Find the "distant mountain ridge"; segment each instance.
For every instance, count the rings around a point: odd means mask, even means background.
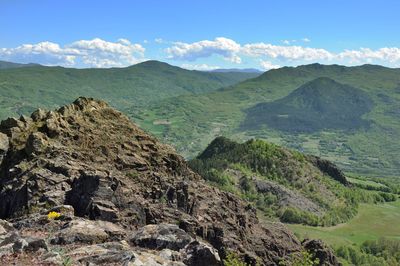
[[[187,157],[192,158],[218,135],[232,136],[236,140],[242,141],[255,137],[273,141],[287,147],[293,148],[333,160],[348,171],[354,171],[358,173],[378,175],[396,175],[400,170],[400,163],[394,159],[400,156],[400,142],[395,136],[400,134],[400,69],[386,67],[375,65],[349,66],[312,64],[295,67],[286,67],[270,70],[254,78],[248,79],[232,86],[227,86],[220,90],[197,95],[181,96],[163,101],[146,116],[143,116],[143,125],[152,132],[154,126],[146,121],[150,118],[157,117],[157,119],[174,121],[167,126],[159,126],[156,131],[166,138],[171,143],[178,143],[177,149]],[[314,124],[311,131],[298,130],[294,133],[287,130],[280,130],[277,126],[273,127],[264,122],[256,127],[248,128],[242,126],[247,116],[246,110],[252,110],[259,104],[266,106],[275,101],[277,103],[302,86],[319,78],[328,78],[337,83],[354,88],[353,92],[362,92],[362,99],[368,98],[363,105],[363,110],[356,121],[364,125],[360,127],[342,126],[329,127]],[[342,109],[348,115],[357,110],[356,104],[351,104],[350,97],[345,98],[345,94],[334,99],[340,99],[337,107],[353,106],[349,109]],[[307,121],[322,121],[313,119],[307,111],[302,109],[308,116]],[[261,116],[255,124],[267,118]],[[157,110],[169,110],[165,114]],[[284,116],[280,116],[279,121],[284,121]],[[340,120],[336,112],[336,123]],[[303,122],[303,129],[309,125]],[[131,110],[132,116],[135,116],[135,111]],[[340,112],[341,108],[335,109]]]
[[[211,70],[210,72],[223,72],[221,73],[227,72],[231,72],[248,73],[262,73],[264,72],[258,69],[252,68],[246,68],[242,69],[238,68],[232,68],[224,69],[222,68],[220,69]]]
[[[0,59],[0,69],[10,69],[15,68],[28,67],[41,66],[38,64],[32,63],[24,64],[20,63],[16,63],[5,61],[1,61]]]
[[[173,66],[166,63],[152,60],[144,62],[125,68],[95,69],[80,69],[57,67],[37,66],[8,69],[0,72],[0,118],[5,118],[13,115],[27,113],[41,106],[53,107],[64,104],[80,96],[90,96],[108,100],[114,106],[121,110],[133,106],[146,106],[151,102],[157,102],[166,98],[207,92],[219,89],[258,75],[254,73],[213,73],[198,71],[192,71]]]

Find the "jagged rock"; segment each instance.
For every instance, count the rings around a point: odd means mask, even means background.
[[[186,265],[197,266],[207,265],[210,266],[217,266],[221,265],[221,260],[219,256],[218,251],[212,247],[204,243],[201,243],[197,241],[193,241],[184,248],[183,252],[183,261]]]
[[[30,134],[27,140],[25,147],[25,152],[29,155],[31,155],[33,153],[40,153],[44,151],[46,147],[47,143],[47,136],[42,133],[43,132],[34,132]]]
[[[86,246],[76,249],[69,253],[68,256],[74,257],[77,261],[86,265],[109,265],[115,263],[119,265],[131,265],[130,262],[134,262],[135,258],[135,253],[130,249],[129,245],[124,241],[119,242],[113,242],[101,244]]]
[[[48,248],[47,244],[45,240],[41,238],[25,237],[24,239],[27,243],[26,247],[24,247],[24,251],[35,252],[40,250],[41,249],[48,250]]]
[[[2,128],[7,129],[13,128],[15,127],[20,128],[24,128],[24,123],[18,119],[14,118],[8,118],[5,120],[1,121],[0,125],[1,125]]]
[[[8,136],[0,132],[0,165],[1,165],[3,158],[6,154],[9,148],[9,141]]]
[[[302,243],[303,247],[307,250],[312,254],[313,254],[313,259],[319,258],[319,265],[341,265],[338,261],[334,254],[332,250],[328,247],[320,240],[314,240],[304,239]]]
[[[0,243],[1,241],[1,236],[5,235],[6,234],[11,231],[14,231],[15,230],[12,224],[4,220],[1,220],[0,218]]]
[[[35,252],[41,249],[47,250],[47,245],[44,239],[31,237],[22,237],[18,232],[14,231],[10,231],[6,236],[0,237],[0,256],[9,254],[14,253],[20,253],[26,251]]]
[[[31,119],[35,122],[41,121],[42,120],[46,118],[47,114],[48,113],[44,110],[39,108],[40,109],[38,109],[31,114]]]
[[[120,238],[126,233],[123,229],[116,225],[112,223],[101,221],[78,220],[74,220],[66,224],[66,226],[50,241],[54,244],[69,244],[77,242],[88,243],[100,243],[105,242],[109,240],[115,240]]]
[[[254,208],[234,195],[212,187],[190,169],[184,159],[177,154],[172,147],[160,143],[133,124],[127,117],[110,107],[104,102],[86,98],[79,98],[74,103],[50,112],[39,110],[32,114],[32,121],[10,120],[1,123],[0,130],[8,136],[0,135],[4,141],[9,143],[0,168],[0,219],[13,218],[16,228],[27,236],[42,239],[51,238],[54,245],[62,244],[66,247],[83,250],[90,244],[97,244],[124,239],[132,244],[126,253],[105,252],[106,259],[117,258],[132,251],[136,255],[132,265],[183,265],[182,259],[195,260],[202,256],[212,261],[214,252],[207,245],[217,250],[222,259],[230,249],[252,266],[259,261],[266,265],[272,265],[302,249],[301,244],[286,227],[278,223],[263,225],[259,222]],[[66,220],[47,220],[47,212],[63,205],[70,205],[74,209],[67,208]],[[196,238],[206,245],[189,245]],[[49,255],[45,260],[51,260],[58,257]],[[61,207],[58,212],[63,212]]]
[[[193,240],[186,232],[181,229],[176,225],[168,224],[157,224],[155,225],[148,225],[141,228],[131,237],[130,242],[135,245],[146,248],[159,250],[164,249],[169,249],[178,251],[183,248]]]

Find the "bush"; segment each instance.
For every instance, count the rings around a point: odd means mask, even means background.
[[[239,256],[234,253],[230,252],[229,251],[226,257],[223,261],[225,266],[248,266],[248,264],[243,261],[243,260],[239,258]]]
[[[320,223],[319,222],[318,216],[315,215],[311,213],[292,208],[288,207],[290,208],[285,209],[285,210],[281,216],[280,219],[282,222],[291,223],[307,224],[308,225],[316,226]]]
[[[369,240],[364,242],[359,249],[355,247],[349,246],[343,246],[339,247],[336,251],[336,255],[344,259],[350,263],[357,266],[362,265],[393,266],[400,265],[400,240],[390,240],[382,238],[378,240]]]

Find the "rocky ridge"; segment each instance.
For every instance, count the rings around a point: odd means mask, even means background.
[[[191,171],[187,164],[171,147],[160,143],[133,124],[126,116],[108,106],[105,102],[80,97],[72,104],[62,107],[56,111],[37,110],[30,117],[10,118],[1,122],[0,131],[0,220],[0,261],[7,263],[11,261],[23,264],[28,261],[33,265],[56,265],[69,263],[79,265],[222,265],[223,258],[231,252],[237,254],[250,265],[277,265],[305,248],[282,223],[261,225],[253,207],[231,194],[207,185],[200,176]],[[337,261],[329,249],[317,244],[321,265],[338,265]]]

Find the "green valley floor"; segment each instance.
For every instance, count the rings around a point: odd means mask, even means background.
[[[333,247],[344,245],[360,245],[367,240],[374,240],[383,237],[387,238],[400,239],[400,228],[399,224],[400,218],[400,201],[381,204],[360,204],[358,215],[347,223],[338,225],[331,227],[315,227],[300,225],[289,225],[290,228],[301,238],[309,237],[322,239]]]

